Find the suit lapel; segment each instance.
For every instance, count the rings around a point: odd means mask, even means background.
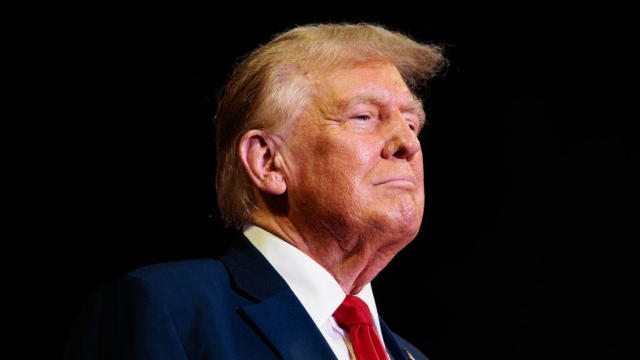
[[[334,354],[322,335],[292,291],[285,291],[271,297],[260,303],[242,308],[246,314],[263,333],[284,359],[335,359]]]
[[[240,233],[231,243],[225,255],[219,259],[225,264],[228,271],[231,276],[232,284],[236,290],[251,298],[254,302],[262,300],[283,291],[290,291],[289,287],[276,271],[255,247]]]
[[[394,360],[410,360],[407,355],[404,349],[400,346],[396,340],[395,336],[383,320],[379,318],[383,339],[388,351]]]
[[[303,359],[315,360],[336,359],[334,354],[317,327],[295,295],[276,271],[252,244],[242,235],[233,241],[226,255],[220,259],[225,265],[231,276],[233,284],[237,291],[250,298],[256,303],[238,309],[245,319],[257,327],[264,337],[284,360]]]

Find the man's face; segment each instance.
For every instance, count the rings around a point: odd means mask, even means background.
[[[286,175],[289,216],[295,224],[301,224],[310,229],[347,237],[354,233],[367,233],[372,237],[383,235],[405,243],[413,239],[419,230],[424,207],[423,163],[421,149],[417,135],[424,121],[422,105],[410,92],[396,68],[392,64],[376,62],[363,64],[350,68],[333,71],[315,82],[317,93],[286,138]]]

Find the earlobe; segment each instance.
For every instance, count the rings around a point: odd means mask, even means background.
[[[277,155],[277,151],[275,145],[269,138],[269,134],[261,130],[251,130],[244,134],[240,141],[239,148],[239,155],[247,174],[254,184],[260,191],[273,195],[282,195],[286,190],[286,183],[275,161]]]

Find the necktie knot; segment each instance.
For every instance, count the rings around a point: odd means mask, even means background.
[[[345,299],[339,307],[334,313],[334,316],[340,325],[347,327],[351,327],[360,324],[373,325],[370,311],[366,303],[358,297],[350,295],[347,295]]]
[[[365,302],[356,296],[347,295],[343,302],[333,314],[337,322],[343,327],[348,327],[355,356],[357,360],[387,360],[388,358],[381,342],[374,328],[371,314],[369,309]]]

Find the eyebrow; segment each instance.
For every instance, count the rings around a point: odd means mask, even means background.
[[[347,101],[343,101],[339,103],[338,108],[339,111],[343,112],[357,105],[370,103],[373,104],[379,104],[384,103],[384,98],[378,95],[372,94],[365,94],[363,95],[359,95],[352,98]],[[418,116],[419,123],[419,127],[422,128],[426,121],[426,116],[423,108],[423,104],[421,100],[412,93],[408,102],[401,109],[402,112],[412,112]]]

